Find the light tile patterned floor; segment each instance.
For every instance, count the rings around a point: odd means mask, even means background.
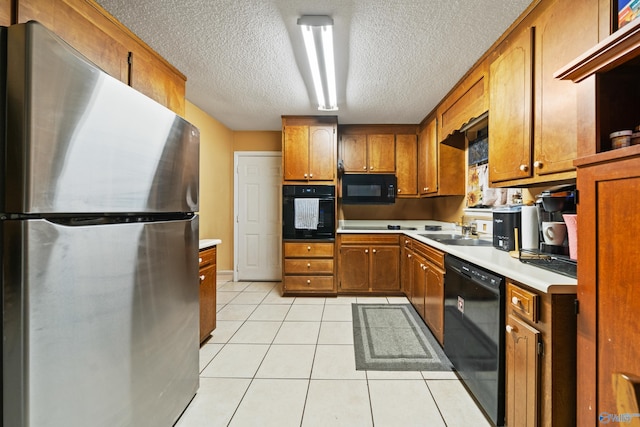
[[[253,282],[233,282],[219,275],[217,296],[218,306],[217,327],[212,336],[200,349],[200,390],[175,426],[182,427],[236,426],[240,427],[335,426],[374,426],[378,427],[415,426],[481,427],[490,425],[454,374],[450,372],[392,372],[356,371],[352,335],[351,303],[407,303],[405,298],[375,298],[353,297],[323,298],[285,298],[280,295],[279,283]]]

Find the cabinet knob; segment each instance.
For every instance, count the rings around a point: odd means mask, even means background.
[[[308,246],[307,249],[309,252],[311,250],[311,246]]]
[[[506,327],[505,328],[507,333],[512,333],[517,331],[518,330],[514,327],[510,325],[506,325]]]
[[[372,166],[368,169],[370,170],[374,170],[374,167]]]
[[[537,168],[542,168],[543,164],[543,163],[539,161],[535,161],[534,163],[534,167]]]
[[[311,284],[311,280],[307,280],[307,284]]]
[[[511,300],[512,304],[515,305],[519,305],[520,301],[516,296],[513,296]]]
[[[308,262],[307,267],[310,268],[311,266],[310,262],[309,264]]]
[[[363,169],[364,170],[366,171],[367,170],[367,166],[364,166]]]
[[[201,282],[202,281],[205,279],[205,275],[200,275],[199,277]]]
[[[199,264],[200,263],[202,262],[202,258],[200,256],[198,259]]]
[[[366,253],[369,253],[369,250],[367,249],[366,248],[364,252]]]
[[[311,178],[313,178],[313,174],[312,173],[308,176]]]
[[[410,258],[413,256],[410,254],[408,254],[407,257]]]
[[[305,178],[309,177],[308,176],[305,172],[304,177]]]
[[[521,165],[520,165],[519,169],[521,170],[519,171],[526,172],[528,169],[528,165],[523,164]]]
[[[398,187],[397,192],[398,194],[402,192],[403,191],[399,188]]]
[[[405,240],[405,245],[406,245],[410,242],[408,240]]]
[[[375,254],[377,252],[376,249],[374,249],[371,251]]]
[[[428,187],[423,187],[423,192],[424,192],[428,191]]]
[[[427,266],[425,265],[423,265],[422,268],[425,272],[427,270]]]

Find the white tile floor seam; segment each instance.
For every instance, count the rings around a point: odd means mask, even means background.
[[[380,297],[342,296],[335,298],[281,297],[280,282],[232,282],[230,277],[223,279],[218,277],[217,326],[211,337],[200,349],[200,389],[177,423],[177,427],[246,426],[310,427],[317,426],[450,426],[490,426],[454,372],[416,372],[356,371],[351,312],[351,303],[409,303],[405,297]]]

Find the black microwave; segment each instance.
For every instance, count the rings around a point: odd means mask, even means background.
[[[391,204],[395,203],[397,183],[397,177],[393,174],[344,174],[342,177],[342,204]]]

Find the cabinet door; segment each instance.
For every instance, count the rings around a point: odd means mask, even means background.
[[[370,286],[372,291],[400,291],[400,250],[399,246],[375,246],[370,249],[371,253],[370,261]]]
[[[505,40],[500,48],[498,57],[490,64],[489,163],[489,182],[496,182],[531,177],[532,121],[532,39],[533,29],[525,29]]]
[[[516,317],[510,314],[507,319],[506,346],[506,391],[507,397],[506,424],[511,426],[534,427],[538,426],[538,389],[540,362],[538,351],[538,343],[540,339],[540,332],[525,323]]]
[[[368,171],[374,173],[395,173],[395,135],[391,134],[382,134],[380,135],[367,135],[368,155]]]
[[[285,126],[283,133],[283,180],[307,180],[309,165],[309,127],[305,125],[292,125],[290,126]]]
[[[200,270],[200,289],[199,293],[200,297],[200,342],[203,342],[211,333],[215,329],[216,319],[216,265],[214,264],[206,267]]]
[[[309,180],[333,180],[335,176],[337,167],[336,162],[336,157],[334,140],[335,134],[334,135],[335,128],[332,126],[309,126]]]
[[[368,246],[345,246],[343,245],[340,250],[340,262],[339,266],[340,272],[340,289],[350,291],[368,291],[369,287],[369,253],[370,251]]]
[[[418,195],[417,178],[417,139],[416,135],[396,135],[396,165],[397,187],[397,197],[414,197]]]
[[[414,254],[412,250],[406,247],[403,247],[401,253],[401,287],[406,297],[410,300],[412,292],[413,268],[413,263],[412,263]]]
[[[437,193],[438,189],[438,152],[437,129],[437,121],[434,119],[428,122],[428,123],[419,136],[418,147],[418,186],[420,195],[424,195],[428,194]]]
[[[18,23],[24,23],[30,20],[36,20],[59,36],[69,44],[110,75],[128,84],[128,61],[129,49],[123,44],[124,34],[115,24],[88,2],[20,0],[18,6]]]
[[[345,172],[362,173],[366,173],[368,168],[367,163],[367,146],[366,135],[362,134],[357,134],[355,135],[343,135],[341,138],[341,157],[344,169]]]
[[[578,169],[578,186],[580,193],[578,235],[580,268],[578,272],[578,295],[579,303],[577,357],[579,374],[577,378],[578,400],[578,425],[593,425],[601,412],[617,413],[617,397],[614,391],[612,376],[621,373],[640,376],[640,347],[637,343],[640,326],[640,298],[640,284],[637,279],[640,272],[637,261],[640,256],[640,247],[629,239],[640,234],[640,223],[635,219],[640,208],[640,200],[632,196],[640,192],[640,161],[637,156],[614,162]]]
[[[432,264],[427,262],[426,279],[425,306],[425,321],[438,341],[443,345],[444,288],[444,271]]]
[[[7,26],[11,25],[12,4],[12,0],[0,0],[0,26]]]
[[[578,117],[577,92],[579,86],[568,80],[559,80],[554,78],[554,73],[570,61],[598,43],[598,0],[585,0],[580,3],[580,7],[565,1],[557,1],[544,13],[536,23],[535,60],[535,110],[534,173],[539,176],[574,170],[573,161],[577,156],[577,139]]]
[[[426,284],[426,261],[420,256],[414,253],[412,265],[412,284],[411,303],[422,318],[425,319],[425,306]]]
[[[136,45],[131,52],[130,62],[131,64],[129,79],[130,86],[180,115],[184,117],[185,109],[185,80],[179,75],[174,72],[160,60],[145,49]]]

